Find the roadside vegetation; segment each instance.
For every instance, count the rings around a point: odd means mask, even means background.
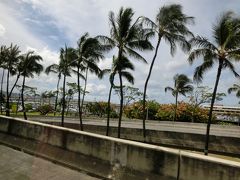
[[[223,12],[209,29],[212,33],[211,41],[200,35],[193,34],[190,28],[194,23],[194,17],[184,14],[182,5],[176,4],[171,4],[159,8],[154,21],[144,16],[136,17],[132,8],[121,8],[117,13],[110,11],[109,20],[110,27],[108,36],[99,35],[94,37],[85,32],[76,42],[76,48],[65,45],[59,51],[59,62],[43,68],[42,62],[47,61],[33,51],[21,52],[19,45],[0,45],[0,67],[2,71],[0,79],[1,86],[0,95],[1,114],[18,116],[23,115],[26,120],[28,115],[38,115],[61,116],[61,125],[64,126],[64,118],[71,115],[79,118],[80,128],[84,131],[83,115],[92,115],[107,118],[106,136],[108,133],[110,118],[118,118],[118,137],[121,138],[121,129],[122,117],[142,119],[144,139],[146,135],[146,120],[163,120],[207,123],[205,154],[208,154],[209,135],[211,124],[217,122],[213,110],[214,103],[221,100],[227,94],[218,91],[218,87],[221,82],[222,71],[226,69],[230,70],[235,78],[240,78],[235,66],[240,59],[240,17],[232,12]],[[173,77],[173,85],[165,88],[165,92],[170,92],[175,99],[175,104],[162,104],[147,98],[147,91],[151,76],[154,72],[154,65],[156,60],[165,61],[158,53],[161,43],[167,43],[170,49],[169,54],[174,55],[177,49],[182,51],[188,55],[188,61],[190,65],[194,65],[195,61],[199,61],[192,77],[180,72]],[[107,75],[109,79],[109,94],[105,102],[95,102],[84,104],[88,93],[86,89],[90,73],[101,79]],[[48,75],[54,72],[57,76],[56,89],[40,93],[36,87],[29,87],[26,82],[27,78],[35,78],[44,72]],[[134,61],[140,61],[144,67],[149,62],[149,69],[142,91],[133,86],[134,80],[133,71],[137,71],[134,66]],[[205,86],[200,86],[205,73],[212,68],[217,65],[216,79],[212,82],[214,86],[213,90]],[[116,53],[112,59],[112,65],[110,69],[101,69],[98,65],[110,51]],[[236,92],[236,97],[240,98],[239,91],[239,85],[235,84],[229,88],[228,93]],[[119,104],[110,103],[113,90],[119,97]],[[144,52],[152,52],[152,59],[145,59]],[[210,103],[210,111],[204,109],[201,105],[205,103]],[[186,96],[187,102],[179,101],[179,95]],[[67,82],[70,76],[76,78],[75,82]],[[77,95],[77,104],[71,105],[75,95]],[[11,99],[13,93],[17,100],[13,103]],[[32,99],[30,104],[27,100]],[[156,41],[156,45],[151,44]]]

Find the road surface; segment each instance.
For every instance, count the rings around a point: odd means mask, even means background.
[[[179,122],[159,121],[146,121],[146,127],[147,129],[163,131],[183,132],[187,133],[204,134],[206,133],[206,124],[200,123]],[[212,124],[211,127],[210,134],[219,136],[223,136],[236,137],[240,138],[240,126],[232,125],[222,125]],[[126,121],[122,121],[122,127],[135,128],[142,128],[142,121],[138,120],[124,120]],[[87,119],[82,121],[85,124],[91,125],[106,126],[106,120],[104,119]],[[29,120],[44,122],[60,122],[61,119],[57,117],[46,117],[39,119],[39,117],[29,117]],[[65,118],[65,122],[68,123],[75,123],[79,124],[79,120],[75,118]],[[118,123],[117,120],[111,120],[110,122],[110,126],[117,127]]]

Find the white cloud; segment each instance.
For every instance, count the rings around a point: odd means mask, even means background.
[[[0,17],[0,22],[5,29],[7,29],[7,31],[5,31],[4,38],[1,39],[4,44],[9,45],[10,43],[17,44],[22,48],[20,49],[24,49],[28,46],[31,46],[35,48],[41,48],[44,46],[46,46],[44,42],[41,41],[41,40],[34,36],[32,32],[28,30],[26,26],[23,24],[17,19],[18,15],[15,10],[11,7],[8,6],[1,2],[0,3],[0,11],[2,15]]]
[[[0,38],[2,35],[3,37],[6,31],[5,27],[1,24],[0,25]]]
[[[72,0],[71,2],[64,0],[16,0],[19,6],[23,3],[27,3],[31,5],[33,9],[40,13],[49,17],[49,21],[57,27],[63,32],[62,36],[65,36],[75,46],[77,39],[85,32],[89,32],[91,36],[100,34],[107,35],[109,34],[108,14],[110,10],[117,12],[121,6],[128,7],[132,7],[136,13],[136,16],[144,15],[152,19],[154,19],[159,7],[166,3],[169,4],[169,0],[152,0],[151,2],[144,0],[111,0]],[[0,11],[3,16],[0,16],[0,23],[7,31],[4,30],[4,38],[1,37],[1,25],[0,28],[0,37],[3,42],[8,44],[11,42],[18,43],[24,50],[28,46],[34,48],[44,59],[43,63],[45,67],[50,64],[58,62],[59,53],[51,50],[45,43],[31,32],[31,27],[26,27],[23,22],[19,21],[22,16],[16,7],[14,8],[0,2]],[[175,56],[171,57],[169,51],[169,47],[162,41],[150,81],[148,92],[149,98],[154,98],[164,102],[172,100],[170,95],[166,95],[163,91],[164,87],[172,84],[172,77],[177,73],[185,73],[192,76],[197,63],[192,66],[188,65],[185,55],[178,50]],[[170,2],[180,3],[184,6],[183,10],[189,15],[196,17],[196,25],[191,27],[194,33],[205,36],[211,37],[211,28],[218,14],[224,10],[234,10],[239,13],[238,6],[238,2],[225,0],[220,1],[216,0],[209,1],[205,0],[200,1],[196,0],[189,1],[185,0],[173,0]],[[89,83],[88,88],[91,92],[88,97],[94,99],[94,96],[104,99],[109,83],[107,78],[101,81],[94,75],[89,75]],[[135,71],[133,74],[135,78],[135,86],[143,90],[144,83],[149,69],[149,64],[145,65],[141,63],[137,63],[133,60],[135,67]],[[40,85],[41,89],[54,88],[58,77],[53,75],[47,76],[43,74],[38,79],[30,80],[32,84]],[[236,81],[230,73],[224,73],[222,77],[228,79],[228,81],[220,81],[219,91],[225,91],[228,85]],[[203,82],[206,85],[212,86],[215,79],[215,68],[207,73]],[[111,57],[107,53],[107,58],[98,64],[102,69],[111,67]],[[30,21],[35,23],[39,23],[38,17],[25,17],[21,21]],[[154,52],[149,53],[142,53],[150,63]],[[56,41],[60,34],[55,34],[51,32],[49,38]],[[74,76],[67,81],[77,81]],[[116,76],[116,82],[119,80]],[[204,14],[202,11],[204,8]]]

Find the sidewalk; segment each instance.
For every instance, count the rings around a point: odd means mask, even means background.
[[[95,178],[81,172],[73,170],[70,169],[43,159],[33,156],[30,155],[20,151],[15,150],[11,148],[1,145],[0,146],[0,179],[7,180],[49,180],[47,179],[56,180],[81,180],[79,179],[88,180],[97,180],[97,178]]]

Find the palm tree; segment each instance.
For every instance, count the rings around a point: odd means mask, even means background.
[[[231,94],[232,92],[236,92],[236,97],[239,98],[240,98],[240,85],[236,84],[232,84],[234,85],[228,89],[228,93]]]
[[[6,56],[6,60],[7,76],[6,94],[6,116],[9,116],[10,114],[10,106],[9,101],[10,99],[9,86],[10,75],[16,75],[17,71],[17,68],[19,63],[20,51],[18,46],[17,45],[13,46],[12,43],[9,48],[7,48]],[[16,80],[16,82],[14,84],[13,89],[12,87],[11,94],[20,76],[19,73]]]
[[[193,86],[191,85],[191,81],[186,75],[182,74],[176,74],[173,79],[174,81],[174,86],[173,88],[168,86],[168,87],[165,88],[165,92],[170,91],[175,98],[175,104],[174,117],[174,121],[176,121],[176,116],[178,101],[178,95],[181,95],[186,96],[186,94],[192,92],[193,90]]]
[[[88,77],[88,72],[91,71],[89,72],[96,74],[100,79],[102,72],[100,68],[99,68],[97,64],[100,60],[104,58],[104,57],[103,53],[108,50],[109,50],[109,46],[105,45],[102,45],[98,39],[96,38],[89,37],[88,33],[86,33],[82,36],[81,36],[78,42],[77,53],[78,58],[77,59],[77,73],[78,93],[78,106],[79,112],[80,126],[81,130],[83,130],[82,117],[82,109],[86,92],[86,89]],[[80,82],[80,78],[84,79],[85,82],[84,85],[83,93],[82,98],[82,103],[81,100],[81,93]],[[85,77],[80,73],[85,70]]]
[[[111,29],[110,28],[110,33],[111,37],[110,38],[101,36],[98,37],[100,38],[106,42],[107,42],[113,47],[117,47],[118,51],[117,60],[118,58],[119,63],[123,63],[123,61],[127,58],[123,58],[129,56],[130,56],[140,60],[146,64],[146,60],[135,50],[143,51],[148,50],[152,50],[153,48],[148,38],[149,36],[148,31],[142,28],[142,23],[140,23],[140,17],[133,23],[132,24],[134,14],[133,10],[131,8],[127,8],[125,9],[122,7],[119,12],[116,18],[113,12],[109,12],[109,18]],[[123,75],[121,68],[118,73],[120,84],[120,107],[118,127],[118,138],[120,138],[120,134],[121,124],[123,109],[123,89],[122,91],[123,85],[122,77]]]
[[[61,78],[61,69],[59,64],[53,64],[49,66],[45,69],[45,72],[47,75],[51,72],[52,73],[58,74],[58,78],[57,85],[56,95],[54,109],[54,117],[56,114],[58,102],[59,90],[59,86]]]
[[[2,72],[1,85],[1,89],[0,96],[3,100],[3,83],[5,74],[6,64],[7,51],[7,47],[5,46],[1,46],[0,49],[0,68],[2,68]],[[2,113],[2,107],[3,103],[2,100],[0,104],[1,106],[1,115]]]
[[[27,120],[27,118],[24,103],[24,94],[25,82],[26,78],[33,78],[35,73],[36,74],[39,75],[43,70],[43,66],[38,62],[41,61],[42,61],[42,57],[39,55],[37,55],[33,52],[35,51],[30,51],[25,54],[21,56],[20,57],[20,68],[21,76],[23,76],[22,86],[21,91],[22,107],[24,115],[24,119]]]
[[[157,57],[159,47],[162,39],[163,39],[167,42],[166,43],[170,44],[170,49],[171,55],[174,55],[178,44],[182,49],[185,52],[190,50],[190,44],[186,41],[186,37],[191,36],[192,36],[192,34],[187,27],[188,23],[193,23],[193,17],[190,17],[186,15],[182,12],[182,6],[177,4],[171,4],[173,5],[169,5],[161,7],[156,17],[156,22],[154,22],[149,19],[145,17],[144,21],[146,24],[151,26],[152,33],[157,35],[157,43],[152,61],[150,66],[148,75],[146,81],[145,81],[143,97],[143,135],[145,139],[146,137],[146,129],[145,125],[146,115],[146,100],[147,88],[149,80],[151,76],[152,71],[155,61]]]
[[[60,50],[60,64],[59,62],[60,71],[63,76],[63,88],[62,101],[62,105],[61,122],[61,126],[64,126],[64,116],[66,103],[65,100],[66,91],[65,93],[66,79],[67,76],[71,76],[72,67],[76,61],[77,58],[75,49],[65,46],[64,50],[62,47]]]
[[[40,99],[41,97],[40,104],[43,105],[44,105],[48,96],[47,95],[48,91],[43,91],[45,92],[42,92],[40,96],[41,96]]]
[[[115,85],[114,84],[115,75],[119,73],[121,70],[122,75],[129,83],[134,84],[134,78],[131,73],[130,73],[126,70],[129,70],[127,69],[134,70],[134,66],[133,65],[130,61],[130,60],[125,57],[122,57],[122,59],[124,60],[120,61],[114,57],[113,58],[112,67],[111,67],[109,79],[110,85],[108,100],[107,115],[107,121],[106,136],[110,135],[109,134],[109,127],[110,119],[111,103],[111,99],[112,89],[113,89]]]
[[[204,151],[205,155],[208,155],[208,149],[210,128],[212,117],[212,113],[213,107],[215,100],[218,86],[222,70],[228,68],[232,73],[233,71],[234,76],[239,77],[238,73],[235,70],[235,68],[231,61],[236,61],[240,60],[240,32],[239,28],[240,24],[240,18],[235,18],[233,12],[224,12],[220,17],[217,22],[213,27],[213,36],[214,42],[210,42],[208,39],[198,36],[192,39],[191,43],[197,47],[196,49],[192,50],[189,56],[188,60],[191,65],[194,60],[200,58],[198,57],[203,57],[203,63],[195,69],[194,78],[195,81],[200,82],[202,81],[203,75],[205,72],[213,67],[214,63],[218,63],[218,69],[211,102],[207,127],[206,134],[205,148]]]

